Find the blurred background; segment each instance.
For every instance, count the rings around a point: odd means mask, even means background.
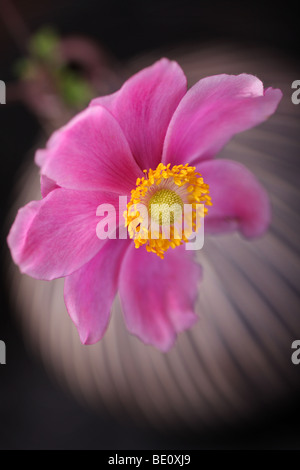
[[[300,448],[300,379],[300,367],[291,363],[291,342],[300,338],[299,309],[299,186],[300,108],[291,103],[291,82],[300,78],[298,29],[299,11],[285,2],[283,9],[269,3],[215,2],[163,0],[159,1],[79,0],[74,1],[0,0],[0,77],[7,85],[7,105],[0,105],[1,167],[1,286],[0,339],[6,342],[7,364],[0,366],[0,449],[181,449]],[[38,198],[38,174],[32,162],[35,149],[43,145],[51,132],[63,124],[95,96],[113,92],[133,73],[163,56],[176,59],[187,74],[190,86],[204,76],[216,73],[254,73],[268,86],[280,87],[285,94],[277,115],[258,129],[237,138],[220,156],[241,160],[265,183],[274,207],[274,223],[267,239],[249,246],[235,239],[208,240],[200,262],[204,265],[207,289],[198,306],[208,324],[204,339],[199,329],[183,336],[175,350],[163,358],[157,353],[142,347],[127,335],[118,316],[119,306],[114,306],[116,317],[103,344],[87,350],[78,345],[78,338],[63,310],[60,282],[47,284],[20,278],[11,265],[6,244],[6,236],[17,209],[33,198]],[[217,295],[211,287],[220,288],[213,308],[202,310]],[[214,313],[217,307],[226,305],[223,316]],[[228,257],[222,256],[224,246]],[[258,287],[263,286],[263,296]]]

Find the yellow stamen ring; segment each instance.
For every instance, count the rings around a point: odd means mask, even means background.
[[[203,217],[208,212],[204,204],[211,205],[211,200],[209,194],[209,186],[203,182],[202,174],[195,172],[196,168],[188,165],[178,165],[170,168],[170,163],[166,166],[160,163],[155,170],[144,170],[145,177],[136,179],[136,188],[131,191],[131,199],[127,205],[127,209],[124,213],[125,222],[130,236],[134,241],[136,249],[145,244],[147,251],[156,253],[160,258],[164,259],[164,252],[170,248],[174,248],[188,241],[189,234],[200,229],[199,217]],[[182,234],[184,204],[189,204],[192,209],[184,221],[188,220],[188,225]]]

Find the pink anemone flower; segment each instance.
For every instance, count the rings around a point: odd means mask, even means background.
[[[276,109],[282,95],[281,90],[269,88],[264,90],[261,80],[249,74],[233,75],[222,74],[202,79],[187,91],[186,77],[177,62],[162,59],[133,76],[114,94],[94,99],[89,106],[51,136],[45,149],[36,151],[36,163],[40,166],[42,199],[31,202],[20,209],[8,236],[8,243],[14,261],[23,273],[38,279],[48,280],[65,277],[64,293],[67,310],[78,330],[82,344],[93,344],[102,338],[108,326],[112,303],[118,291],[127,329],[146,343],[166,352],[172,346],[178,333],[190,327],[196,322],[195,305],[201,273],[200,265],[194,259],[195,252],[186,249],[186,238],[164,240],[140,239],[136,226],[134,240],[124,235],[116,236],[116,229],[105,238],[98,237],[96,231],[100,219],[97,207],[108,204],[116,209],[106,216],[108,227],[114,216],[124,231],[125,219],[130,226],[129,208],[137,202],[144,203],[151,218],[155,218],[151,205],[154,199],[158,202],[201,203],[206,206],[205,234],[238,231],[244,236],[250,238],[263,235],[270,221],[270,207],[267,194],[253,174],[242,165],[233,161],[213,158],[234,134],[248,129],[266,120]],[[124,218],[119,206],[120,195],[129,200]],[[164,223],[156,218],[158,225]]]

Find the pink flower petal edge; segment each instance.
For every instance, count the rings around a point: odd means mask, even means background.
[[[65,188],[84,191],[93,191],[98,190],[114,192],[120,194],[129,194],[138,177],[142,177],[143,173],[136,163],[125,137],[117,121],[105,108],[99,106],[88,108],[77,115],[59,132],[55,134],[55,138],[50,139],[47,150],[39,151],[37,159],[42,165],[41,174],[54,181],[57,185]]]
[[[165,138],[162,163],[182,164],[189,163],[196,164],[203,160],[210,159],[215,156],[233,135],[251,128],[266,120],[270,115],[274,113],[282,96],[282,92],[278,89],[268,88],[265,92],[262,83],[258,78],[248,74],[232,75],[223,74],[202,79],[189,90],[181,101],[172,118]]]
[[[82,344],[94,344],[102,338],[108,326],[112,304],[116,294],[118,286],[118,278],[120,266],[125,252],[129,245],[129,240],[108,240],[98,254],[81,268],[66,278],[64,292],[65,303],[69,314],[75,325],[79,333]],[[105,273],[109,272],[109,276]]]
[[[197,168],[204,177],[210,188],[210,193],[213,203],[209,210],[204,222],[205,230],[206,233],[224,233],[238,230],[247,238],[257,237],[263,234],[269,226],[271,219],[271,209],[268,195],[262,186],[252,173],[245,167],[241,164],[230,160],[214,160],[201,162]]]
[[[39,201],[34,201],[20,209],[8,236],[8,243],[13,259],[22,272],[38,279],[49,280],[71,274],[94,257],[104,244],[106,240],[101,240],[97,237],[96,228],[100,220],[96,213],[97,207],[102,203],[111,203],[116,209],[116,213],[118,218],[118,197],[112,193],[94,192],[90,191],[86,192],[69,190],[60,188],[50,192],[47,197]]]
[[[58,189],[60,186],[57,185],[55,181],[42,174],[40,177],[41,193],[41,194],[43,198],[47,196],[49,193],[55,189]]]
[[[126,253],[120,270],[119,289],[125,322],[128,330],[133,334],[137,336],[146,344],[150,344],[165,352],[171,348],[176,338],[177,333],[189,328],[196,323],[198,318],[194,311],[197,294],[197,287],[202,275],[201,267],[194,261],[191,252],[184,252],[184,246],[178,247],[167,252],[164,261],[152,253],[148,253],[144,250],[136,249],[132,244]]]
[[[139,72],[126,81],[120,90],[109,96],[97,98],[90,102],[92,106],[102,105],[108,109],[118,121],[127,139],[132,152],[137,162],[142,170],[156,167],[161,159],[162,152],[165,135],[170,121],[174,112],[187,90],[187,81],[181,67],[175,62],[164,58]]]

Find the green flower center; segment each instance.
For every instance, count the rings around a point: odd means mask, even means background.
[[[169,189],[161,189],[156,192],[151,198],[149,202],[148,210],[150,215],[153,220],[161,225],[168,224],[173,224],[178,218],[182,218],[183,208],[183,202],[179,195],[176,192]]]

